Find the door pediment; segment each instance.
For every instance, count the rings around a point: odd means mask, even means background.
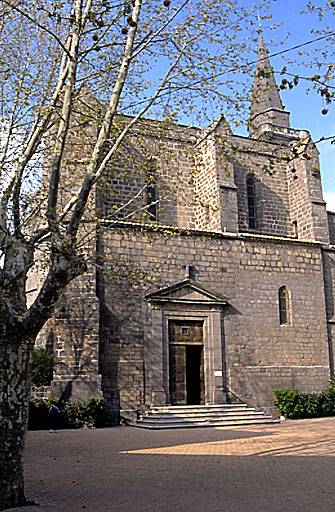
[[[147,301],[157,303],[179,303],[217,305],[227,305],[228,303],[227,298],[221,294],[212,291],[200,285],[191,279],[188,278],[171,286],[163,288],[146,296]]]

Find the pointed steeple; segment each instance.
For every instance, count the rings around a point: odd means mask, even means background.
[[[271,127],[280,128],[289,128],[289,112],[285,112],[279,93],[272,68],[268,57],[268,53],[264,45],[262,35],[260,37],[258,52],[258,59],[253,89],[252,102],[249,123],[249,132],[251,136],[258,136],[265,132],[271,131]]]

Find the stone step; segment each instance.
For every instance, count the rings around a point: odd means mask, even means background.
[[[155,419],[160,418],[167,420],[179,419],[183,418],[187,419],[194,418],[226,418],[234,417],[238,418],[247,415],[253,417],[264,416],[264,413],[260,411],[256,411],[245,409],[247,410],[235,412],[231,411],[224,412],[196,413],[186,413],[182,414],[178,413],[169,413],[155,414],[148,412],[142,415],[140,419],[151,418]]]
[[[224,414],[229,412],[233,413],[237,413],[247,411],[255,411],[255,408],[250,407],[246,407],[232,408],[227,407],[223,408],[214,408],[208,409],[210,408],[196,409],[174,409],[174,408],[158,410],[154,409],[150,409],[145,412],[149,412],[152,414],[200,414],[204,413],[208,414],[217,413],[222,413]],[[258,409],[257,411],[263,412]]]
[[[248,407],[247,404],[218,404],[220,405],[172,406],[167,406],[153,407],[142,415],[132,426],[155,429],[195,427],[246,425],[265,423],[275,423],[271,416],[267,416],[263,411],[257,411],[253,408]]]
[[[146,412],[154,414],[184,414],[219,413],[223,413],[230,412],[235,413],[242,412],[248,410],[255,410],[255,408],[245,406],[243,407],[238,407],[234,408],[228,407],[206,408],[208,407],[198,408],[178,409],[173,407],[164,409],[159,409],[152,408]]]
[[[235,410],[240,408],[244,409],[248,407],[244,402],[239,404],[227,404],[205,405],[188,405],[174,406],[170,405],[162,406],[153,406],[149,409],[152,411],[161,411],[174,410],[178,411],[183,410],[187,411],[188,410],[211,410],[215,409],[220,410],[227,409],[231,410]]]
[[[216,427],[226,427],[246,425],[266,424],[270,424],[279,423],[279,420],[274,420],[270,417],[264,417],[262,418],[253,418],[249,420],[245,419],[207,422],[197,422],[187,421],[172,423],[171,422],[165,423],[150,422],[146,423],[139,421],[135,423],[131,424],[131,426],[142,428],[153,429],[168,429],[175,428]]]
[[[205,406],[199,407],[163,407],[159,408],[153,407],[149,411],[161,414],[167,412],[174,412],[178,413],[185,414],[189,412],[203,412],[201,411],[209,412],[240,411],[244,411],[247,409],[254,409],[254,407],[248,407],[247,405],[243,405],[235,407],[231,407],[230,405],[226,405],[218,407],[209,407]]]
[[[262,417],[266,415],[264,412],[251,410],[246,409],[245,411],[240,411],[236,413],[231,412],[219,413],[212,413],[204,414],[200,413],[198,414],[194,413],[182,414],[166,414],[166,413],[158,415],[159,414],[151,414],[150,411],[142,415],[141,418],[151,418],[155,420],[162,418],[168,421],[170,420],[172,421],[175,419],[186,419],[184,420],[195,418],[203,419],[218,418],[232,418],[236,417],[237,419],[244,416],[253,417]]]
[[[211,418],[207,417],[197,418],[198,417],[185,418],[181,417],[169,418],[165,418],[145,417],[141,417],[138,421],[142,423],[170,424],[174,424],[183,422],[200,423],[209,423],[218,422],[251,420],[272,419],[270,416],[261,416],[247,415],[237,417],[215,417]]]

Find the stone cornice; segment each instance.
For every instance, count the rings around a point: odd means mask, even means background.
[[[223,239],[250,240],[257,240],[263,242],[286,244],[306,245],[320,247],[323,249],[333,251],[335,250],[335,246],[329,246],[320,241],[304,240],[286,237],[281,237],[256,233],[236,233],[216,231],[211,231],[199,230],[191,228],[184,228],[155,224],[151,224],[123,221],[110,221],[102,219],[98,224],[105,228],[116,229],[129,229],[139,231],[145,231],[149,232],[175,236],[198,236],[206,238]]]

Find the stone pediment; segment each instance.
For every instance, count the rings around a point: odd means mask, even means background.
[[[146,296],[146,298],[149,302],[164,303],[168,302],[173,303],[204,304],[227,305],[228,302],[226,297],[216,292],[209,290],[190,279],[186,279],[171,286],[163,288]]]

